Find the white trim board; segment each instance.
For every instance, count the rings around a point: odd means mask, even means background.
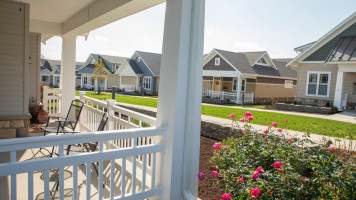
[[[329,71],[307,71],[306,86],[305,92],[305,96],[312,97],[313,97],[320,98],[318,97],[325,98],[329,98],[330,96],[330,88],[331,76],[331,72]],[[319,87],[320,79],[319,81],[320,74],[328,74],[328,82],[327,95],[318,95]],[[308,90],[309,76],[310,73],[314,73],[318,74],[317,81],[316,92],[315,96],[314,94],[308,94]]]

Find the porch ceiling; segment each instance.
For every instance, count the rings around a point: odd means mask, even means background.
[[[63,0],[59,1],[55,0],[21,0],[20,2],[28,3],[30,6],[30,31],[33,32],[41,33],[43,37],[56,35],[61,36],[77,36],[85,34],[93,30],[128,16],[164,2],[164,0],[74,0]]]

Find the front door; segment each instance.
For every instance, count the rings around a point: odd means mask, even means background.
[[[215,98],[218,98],[219,97],[220,85],[220,80],[214,80],[214,92],[213,95],[214,93],[213,97]]]

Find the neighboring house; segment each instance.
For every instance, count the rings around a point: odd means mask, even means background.
[[[47,84],[53,87],[59,87],[60,85],[60,79],[61,65],[61,61],[56,60],[42,59],[40,61],[40,82],[43,83]],[[84,64],[81,62],[76,62],[76,85],[80,84],[79,80],[78,82],[77,70]]]
[[[147,93],[151,94],[156,93],[157,95],[159,88],[160,66],[161,60],[161,54],[145,52],[140,51],[136,51],[130,59],[125,59],[121,67],[117,70],[115,74],[120,77],[120,81],[119,88],[127,91],[131,91],[135,90],[140,91],[142,89]]]
[[[286,64],[292,59],[271,59],[269,55],[266,51],[256,52],[240,52],[238,53],[215,49],[214,49],[204,58],[203,69],[203,95],[219,98],[228,98],[240,104],[242,92],[244,91],[245,101],[256,103],[271,102],[273,98],[278,99],[280,101],[293,101],[295,97],[297,73],[296,70],[290,67],[286,67]]]
[[[111,88],[114,86],[118,87],[119,85],[119,77],[115,75],[115,71],[118,70],[122,63],[126,58],[122,57],[115,56],[111,56],[99,54],[90,54],[83,66],[79,69],[77,73],[81,78],[80,87],[82,88],[89,89],[93,89],[97,90],[98,85],[102,90],[108,90],[106,89]],[[95,64],[100,60],[98,59],[102,58],[105,68],[109,73],[109,75],[107,79],[99,82],[93,78],[93,74],[95,66]]]
[[[317,41],[311,44],[287,65],[297,68],[298,72],[297,98],[297,102],[301,104],[316,105],[324,105],[328,102],[332,102],[339,110],[350,109],[356,110],[356,13],[355,13],[338,25]]]

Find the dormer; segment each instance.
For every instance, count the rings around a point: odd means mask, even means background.
[[[278,70],[272,60],[267,52],[263,52],[263,54],[259,57],[258,58],[253,64],[252,66],[257,65],[269,67],[271,67],[277,70]]]
[[[263,65],[267,65],[267,64],[266,60],[262,57],[261,59],[257,61],[257,64]]]

